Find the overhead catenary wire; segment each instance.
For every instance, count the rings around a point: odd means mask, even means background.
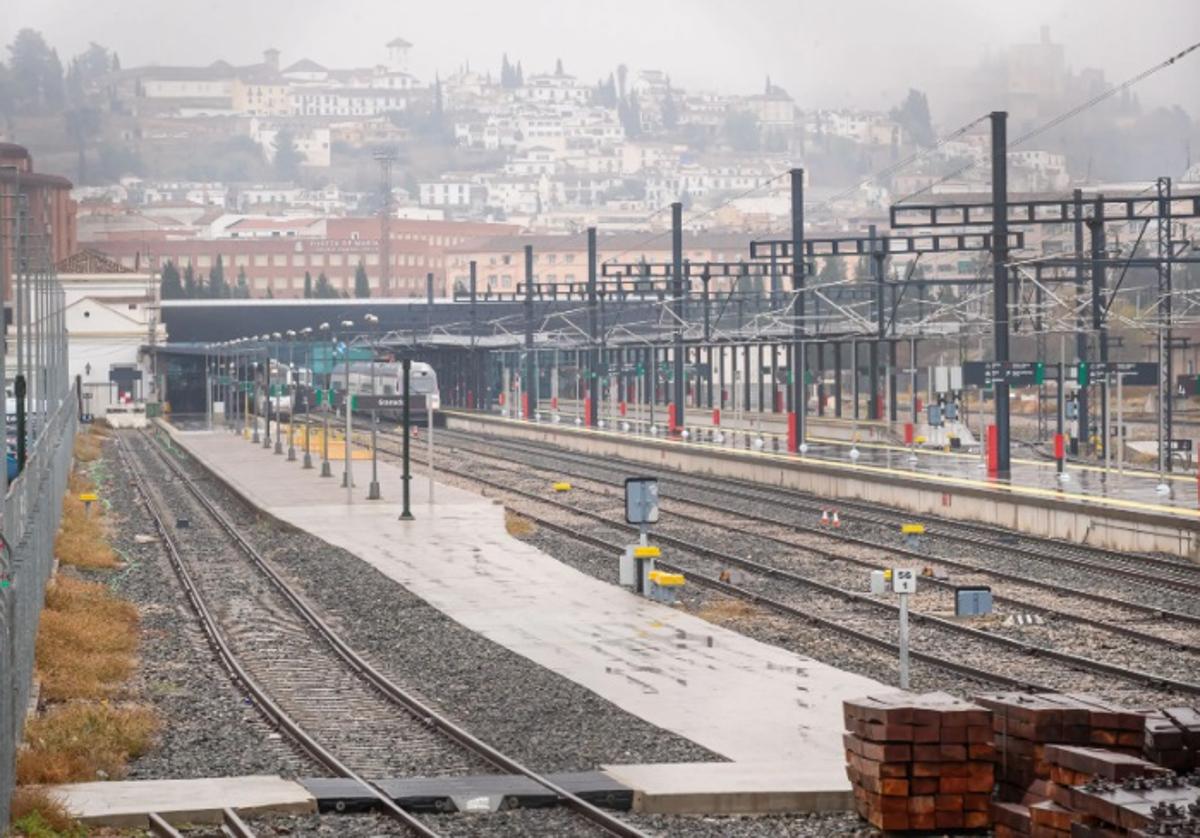
[[[1200,40],[1130,78],[1093,96],[1012,140],[1007,146],[1008,149],[1016,148],[1082,113],[1168,67],[1175,64],[1200,48]],[[923,187],[899,199],[894,203],[901,204],[930,191],[937,186],[959,176],[975,167],[976,162],[969,162]]]

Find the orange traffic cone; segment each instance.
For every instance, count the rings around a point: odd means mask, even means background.
[[[832,527],[836,528],[840,527],[840,520],[838,512],[834,510],[832,518]]]
[[[827,509],[822,509],[822,515],[820,521],[821,525],[829,525],[830,521],[829,512]]]

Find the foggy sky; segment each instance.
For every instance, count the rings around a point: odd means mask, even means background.
[[[413,43],[412,70],[423,79],[449,74],[466,62],[497,75],[502,52],[523,62],[525,72],[550,71],[561,56],[567,71],[591,83],[623,62],[633,70],[653,68],[667,71],[675,84],[730,93],[760,91],[766,76],[787,89],[802,108],[842,106],[884,108],[897,104],[909,86],[928,90],[935,118],[960,73],[1003,44],[1037,41],[1041,25],[1050,25],[1052,39],[1064,44],[1070,67],[1103,67],[1110,82],[1120,82],[1200,39],[1200,0],[773,0],[520,0],[416,2],[395,0],[8,0],[0,20],[0,43],[7,45],[20,27],[38,28],[66,61],[93,40],[118,51],[124,68],[144,64],[206,64],[220,57],[235,64],[256,63],[267,46],[281,49],[283,66],[305,56],[328,66],[369,66],[385,59],[383,43],[398,35]],[[1137,86],[1143,104],[1180,104],[1200,120],[1200,53]]]

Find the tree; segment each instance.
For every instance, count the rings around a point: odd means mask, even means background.
[[[565,75],[565,74],[561,57],[556,60],[555,75],[560,77]]]
[[[94,42],[90,42],[88,49],[73,59],[71,63],[75,67],[80,80],[85,89],[96,86],[113,68],[109,50]]]
[[[230,290],[225,280],[222,255],[218,254],[216,262],[209,272],[208,283],[208,296],[215,299],[230,297]]]
[[[185,268],[183,286],[184,297],[188,299],[196,299],[199,295],[199,288],[192,264],[190,261]]]
[[[40,33],[28,28],[19,31],[9,47],[15,110],[23,112],[36,112],[46,110],[55,99],[61,103],[62,79],[62,68],[57,56],[49,47]]]
[[[241,299],[248,299],[250,296],[250,290],[244,267],[239,267],[237,276],[236,285],[233,292],[233,297]]]
[[[502,57],[502,63],[500,77],[500,83],[502,88],[509,89],[515,86],[515,72],[512,66],[509,62],[505,52]]]
[[[266,290],[265,298],[270,299],[274,299],[274,295],[273,290],[269,285]]]
[[[733,150],[741,152],[750,152],[758,150],[760,141],[759,121],[753,113],[746,111],[732,111],[726,115],[722,128],[722,133],[726,142]]]
[[[524,77],[522,65],[520,61],[517,62],[515,73],[515,86],[520,87],[524,86]]]
[[[100,113],[96,108],[81,104],[67,110],[64,114],[66,133],[75,147],[77,154],[77,174],[79,185],[88,183],[86,153],[90,143],[100,131]]]
[[[925,94],[915,89],[909,89],[907,96],[900,106],[890,111],[890,116],[904,129],[917,145],[923,148],[930,148],[937,142],[932,125],[927,98]]]
[[[618,97],[619,101],[624,101],[626,97],[626,86],[628,71],[627,66],[622,63],[618,65],[617,69]]]
[[[668,78],[666,92],[661,109],[662,126],[668,130],[673,130],[677,127],[679,118],[679,110]]]
[[[160,286],[160,299],[165,300],[181,299],[186,295],[181,281],[179,271],[172,261],[168,260],[162,268]]]
[[[290,130],[285,128],[278,131],[274,141],[275,154],[274,159],[274,166],[276,174],[281,180],[293,182],[298,181],[302,156],[295,143],[294,137]]]
[[[370,298],[370,287],[368,278],[363,261],[361,259],[357,266],[355,274],[354,291],[354,296],[358,298]]]
[[[313,296],[313,283],[311,273],[306,270],[304,277],[304,282],[303,297],[310,300]]]
[[[314,297],[320,299],[329,299],[337,296],[337,292],[332,287],[325,273],[321,271],[318,276],[314,291]]]

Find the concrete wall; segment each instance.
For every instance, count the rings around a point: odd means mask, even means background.
[[[1114,550],[1161,553],[1200,558],[1200,522],[1194,519],[1043,498],[1013,495],[997,489],[949,487],[935,478],[889,477],[835,464],[794,460],[761,453],[722,451],[658,439],[648,439],[560,426],[537,425],[490,417],[476,416],[446,411],[447,427],[468,432],[540,441],[583,453],[615,457],[690,474],[710,474],[810,492],[824,498],[863,501],[919,513],[1000,526],[1020,532]]]

